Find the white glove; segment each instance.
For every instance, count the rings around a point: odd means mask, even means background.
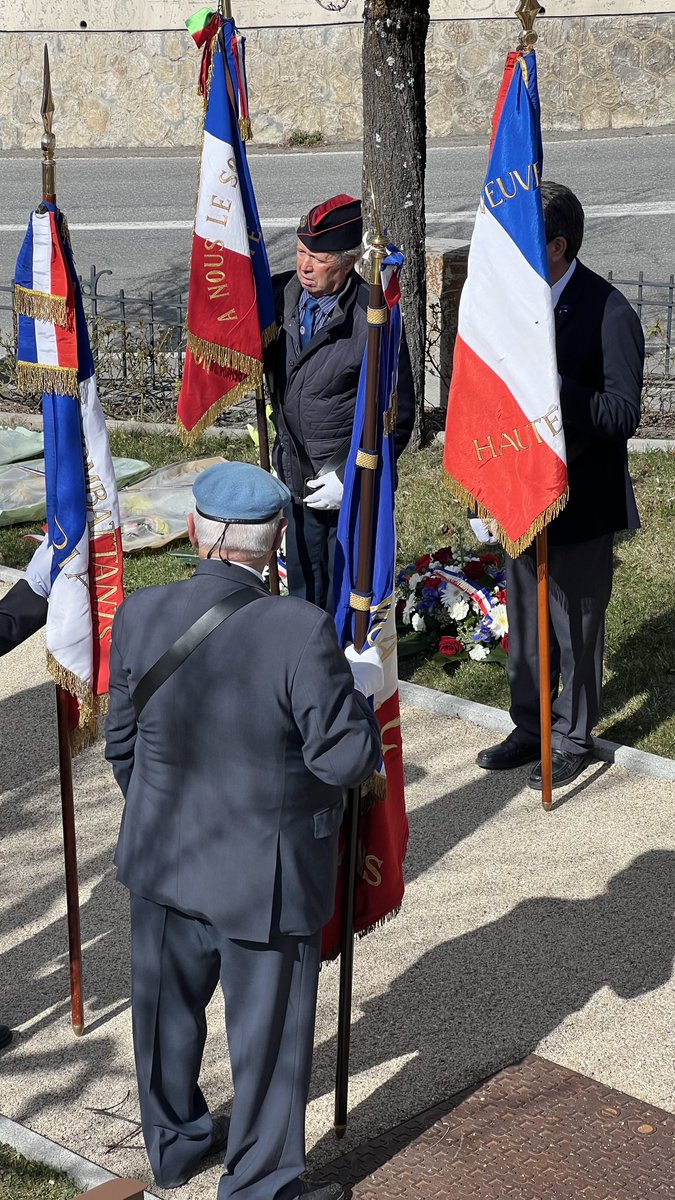
[[[51,585],[50,577],[52,558],[52,552],[46,536],[36,550],[26,569],[26,581],[34,592],[45,599],[49,596]]]
[[[304,502],[308,507],[318,510],[339,510],[343,494],[343,484],[336,472],[330,472],[313,480],[307,480],[307,487],[313,490],[313,494],[305,498]]]
[[[498,540],[480,517],[470,517],[469,522],[474,534],[479,542],[489,544],[495,544]]]
[[[374,646],[366,648],[359,653],[352,643],[345,648],[344,653],[349,663],[354,679],[354,687],[366,697],[373,696],[384,688],[384,670],[379,650]]]

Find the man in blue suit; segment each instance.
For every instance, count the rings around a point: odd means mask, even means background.
[[[283,536],[289,492],[283,483],[250,464],[225,463],[206,470],[193,486],[196,510],[188,525],[201,559],[191,580],[136,592],[120,608],[113,627],[106,753],[126,800],[115,858],[119,879],[131,892],[132,1010],[142,1129],[157,1183],[166,1188],[182,1185],[213,1148],[213,1122],[198,1081],[206,1034],[205,1010],[220,979],[224,994],[234,1093],[224,1173],[217,1200],[293,1200],[304,1192],[305,1115],[310,1075],[322,928],[333,912],[343,789],[361,784],[377,765],[381,751],[378,724],[365,697],[381,684],[381,666],[372,650],[349,663],[338,644],[332,618],[302,598],[271,598],[261,575]],[[155,689],[147,685],[148,674],[174,645],[215,605],[243,600],[251,602],[227,615]],[[343,1189],[335,1184],[313,1190],[316,1200],[341,1200]]]

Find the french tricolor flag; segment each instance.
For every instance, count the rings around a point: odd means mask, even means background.
[[[223,411],[261,384],[263,345],[275,332],[271,277],[242,136],[250,124],[247,107],[243,41],[232,22],[205,8],[188,21],[188,28],[204,51],[200,76],[204,90],[205,112],[198,191],[192,248],[187,322],[188,344],[177,411],[178,430],[184,441],[190,442]]]
[[[446,427],[444,462],[454,493],[498,524],[500,539],[511,554],[518,555],[562,508],[567,500],[567,465],[560,404],[552,296],[550,287],[540,186],[543,162],[535,54],[509,55],[498,101],[488,171],[481,196],[469,253],[468,277],[461,298]]]
[[[17,379],[22,390],[42,392],[48,535],[35,553],[48,560],[50,584],[46,636],[49,670],[72,698],[71,741],[75,751],[96,737],[98,715],[105,711],[109,681],[109,652],[113,617],[123,598],[123,565],[117,488],[103,412],[97,394],[95,372],[79,283],[62,214],[51,204],[44,203],[32,214],[17,262],[15,277],[15,308],[18,320]]]

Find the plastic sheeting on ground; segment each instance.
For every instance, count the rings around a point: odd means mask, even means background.
[[[123,549],[125,553],[161,548],[176,540],[187,536],[187,513],[193,509],[192,485],[198,474],[212,465],[226,461],[224,457],[216,456],[175,463],[153,471],[133,487],[127,487],[119,493]]]
[[[44,439],[41,431],[28,429],[24,427],[9,428],[1,427],[0,432],[0,465],[12,463],[41,456],[43,452]]]
[[[27,522],[44,520],[46,515],[45,482],[45,459],[34,459],[29,461],[0,466],[0,526],[8,526]],[[113,463],[118,486],[137,481],[148,473],[150,466],[146,461],[124,458],[114,458]]]

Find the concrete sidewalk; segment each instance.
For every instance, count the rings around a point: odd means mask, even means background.
[[[356,953],[350,1125],[346,1139],[337,1144],[332,1131],[338,971],[333,965],[322,972],[308,1137],[312,1169],[534,1050],[549,1059],[675,1113],[673,956],[675,951],[675,784],[631,774],[621,767],[598,763],[556,797],[554,812],[546,815],[525,783],[527,770],[491,775],[474,767],[475,756],[495,735],[454,718],[407,707],[403,715],[411,832],[405,905],[399,917],[358,944]],[[115,883],[111,860],[122,804],[98,745],[74,762],[87,1029],[77,1040],[69,1029],[68,970],[53,686],[46,675],[41,634],[0,662],[0,862],[2,871],[0,937],[0,1018],[18,1030],[13,1045],[0,1056],[0,1111],[118,1174],[144,1177],[153,1192],[186,1200],[214,1197],[219,1171],[215,1165],[181,1190],[165,1194],[154,1187],[140,1138],[131,1046],[126,892]],[[202,1086],[216,1114],[226,1113],[232,1095],[219,997],[212,1004]]]

